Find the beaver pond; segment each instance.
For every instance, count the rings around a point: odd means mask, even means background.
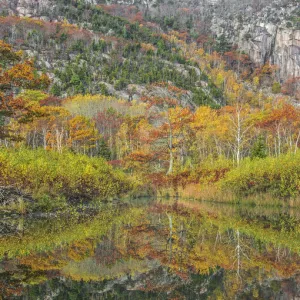
[[[150,200],[145,199],[121,204],[108,204],[95,208],[83,208],[59,215],[34,215],[24,216],[2,215],[0,219],[0,299],[112,299],[295,299],[300,296],[300,210],[294,209],[251,207],[226,205],[183,200]]]

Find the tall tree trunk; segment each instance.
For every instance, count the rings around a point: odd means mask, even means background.
[[[169,121],[169,144],[168,142],[169,150],[169,168],[167,174],[168,175],[170,175],[173,171],[174,156],[173,153],[173,139],[171,123]]]

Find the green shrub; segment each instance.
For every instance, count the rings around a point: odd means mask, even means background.
[[[261,193],[269,193],[275,196],[287,199],[290,198],[296,198],[300,196],[300,153],[295,154],[289,154],[283,155],[277,158],[271,157],[260,159],[256,159],[252,160],[248,159],[244,160],[239,167],[228,172],[226,176],[222,181],[221,184],[224,189],[229,189],[238,195],[243,196],[253,195]]]
[[[277,94],[281,92],[281,86],[279,82],[274,82],[272,86],[272,92],[275,94]]]
[[[132,183],[122,171],[113,169],[103,158],[90,158],[86,156],[67,152],[60,154],[56,152],[46,151],[42,149],[34,150],[21,149],[17,150],[8,149],[0,149],[0,185],[12,185],[24,191],[32,194],[36,199],[40,199],[40,206],[49,206],[48,202],[52,199],[65,199],[77,202],[97,198],[101,200],[116,197],[131,190],[132,188]]]

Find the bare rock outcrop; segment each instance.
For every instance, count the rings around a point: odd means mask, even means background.
[[[213,16],[211,30],[218,36],[224,35],[232,43],[238,45],[239,49],[243,51],[249,55],[253,62],[260,65],[269,62],[278,66],[278,80],[283,81],[290,77],[296,77],[300,76],[300,29],[296,28],[290,24],[288,20],[291,15],[296,14],[297,5],[292,2],[284,7],[278,1],[274,1],[259,12],[254,12],[252,8],[248,7],[243,14],[231,12],[225,15],[215,12]]]

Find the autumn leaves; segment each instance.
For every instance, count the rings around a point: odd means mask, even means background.
[[[300,109],[288,103],[284,97],[267,96],[248,88],[245,83],[238,80],[232,71],[226,69],[224,61],[215,53],[209,55],[199,50],[192,52],[192,48],[186,50],[187,58],[192,54],[209,76],[211,81],[223,91],[227,104],[222,107],[214,108],[207,106],[195,107],[191,101],[186,101],[189,92],[178,87],[169,82],[161,82],[147,86],[139,102],[135,100],[130,102],[110,96],[98,95],[79,95],[65,99],[51,97],[40,90],[45,89],[51,83],[46,75],[36,71],[32,61],[22,60],[22,54],[13,50],[11,46],[1,41],[0,52],[3,57],[0,76],[1,108],[2,113],[1,134],[1,145],[14,148],[25,146],[31,149],[41,148],[62,154],[69,151],[94,157],[102,156],[116,166],[122,167],[125,172],[134,176],[136,182],[150,186],[156,190],[172,187],[177,193],[179,187],[185,187],[187,183],[214,182],[224,180],[231,186],[230,180],[226,181],[227,172],[237,167],[243,168],[243,161],[261,159],[267,157],[278,157],[283,154],[298,152],[300,137]],[[293,191],[288,194],[295,196],[297,176],[292,178]],[[227,162],[225,169],[218,163],[223,160]],[[238,181],[238,175],[232,175],[233,182]],[[270,72],[269,68],[265,67],[263,74]],[[293,173],[298,172],[293,169],[295,165],[290,165]],[[217,179],[211,179],[212,171]]]

